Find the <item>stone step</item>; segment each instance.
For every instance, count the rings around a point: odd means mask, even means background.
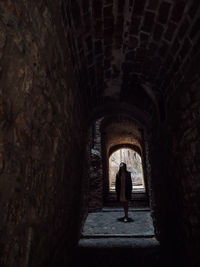
[[[153,238],[156,236],[153,234],[132,234],[134,235],[128,234],[92,234],[90,235],[84,234],[80,237],[83,238],[87,239],[96,238]]]
[[[118,235],[133,236],[131,237],[139,236],[143,237],[144,236],[154,236],[154,230],[151,216],[149,211],[142,210],[138,211],[129,211],[129,218],[128,222],[124,222],[123,219],[124,214],[123,209],[116,208],[116,212],[114,209],[108,210],[110,209],[104,209],[108,211],[89,213],[84,225],[82,233],[83,236],[94,236],[96,235],[101,236],[105,235],[112,236]]]
[[[104,207],[104,208],[100,210],[103,212],[123,212],[123,208],[119,207]],[[133,208],[135,207],[130,207],[129,209],[129,213],[130,212],[138,211],[136,212],[145,211],[150,211],[150,208],[148,207],[140,207],[136,208],[138,207]]]
[[[151,267],[149,266],[159,267],[163,266],[159,264],[160,260],[160,246],[158,241],[154,238],[149,238],[115,237],[105,238],[84,238],[80,239],[79,243],[74,253],[73,261],[71,266],[82,266],[84,265],[88,267],[123,267],[127,266],[142,267]]]
[[[85,237],[80,239],[78,245],[79,248],[100,248],[100,247],[105,249],[108,248],[120,247],[122,249],[129,247],[130,248],[141,248],[139,249],[146,248],[151,248],[149,249],[155,248],[159,250],[160,245],[158,241],[157,241],[155,237],[134,237],[128,236],[130,237],[125,236],[123,237],[118,236],[114,236],[98,238],[94,236],[91,238],[85,238]]]

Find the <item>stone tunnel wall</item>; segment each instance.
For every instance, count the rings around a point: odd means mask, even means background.
[[[152,170],[153,192],[153,205],[155,224],[158,236],[160,236],[161,244],[166,244],[176,252],[182,260],[183,266],[198,266],[200,259],[199,255],[200,243],[200,230],[199,225],[200,211],[199,207],[200,199],[199,188],[200,190],[200,167],[199,163],[200,157],[200,130],[199,126],[200,116],[200,95],[199,91],[200,85],[200,81],[183,85],[177,90],[169,107],[167,120],[160,127],[155,136],[155,141],[152,156],[152,166],[154,166]]]
[[[1,1],[0,6],[0,121],[0,217],[0,266],[12,266],[20,267],[29,266],[45,266],[48,258],[50,266],[55,266],[53,255],[58,259],[58,255],[64,251],[67,258],[66,250],[78,240],[80,224],[80,210],[82,179],[82,166],[84,162],[84,120],[78,92],[68,53],[67,43],[64,36],[68,28],[63,29],[60,1],[53,1],[47,6],[45,1]],[[60,258],[63,264],[64,259]]]
[[[95,130],[95,135],[91,138],[93,138],[93,143],[90,150],[90,156],[89,183],[89,200],[88,204],[89,208],[89,211],[100,210],[103,206],[103,178],[102,159],[102,155],[101,151],[102,149],[101,140],[101,136],[100,127],[102,119],[100,119],[95,122],[95,126],[94,132]]]

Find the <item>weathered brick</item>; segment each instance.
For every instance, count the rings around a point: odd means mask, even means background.
[[[158,52],[161,57],[164,57],[168,51],[169,47],[170,46],[166,43],[164,41],[160,47]]]
[[[192,56],[194,56],[200,52],[200,36],[195,43],[192,50]]]
[[[126,60],[134,61],[135,59],[135,53],[133,50],[132,52],[128,52],[126,55]]]
[[[125,2],[125,0],[118,0],[118,12],[121,13],[122,13],[124,8]]]
[[[173,56],[170,54],[169,53],[164,63],[165,68],[168,69],[172,66],[173,60]]]
[[[103,51],[102,42],[103,41],[99,40],[95,42],[95,53],[96,55],[101,54],[102,54]]]
[[[191,44],[188,38],[186,38],[181,49],[179,54],[183,60],[185,57],[186,57],[191,47]]]
[[[145,15],[144,20],[144,24],[142,28],[142,30],[147,32],[151,32],[151,30],[154,24],[155,14],[151,12],[146,12]]]
[[[128,47],[131,49],[135,49],[138,45],[138,39],[136,37],[132,36],[130,36],[129,39]]]
[[[178,56],[173,64],[172,69],[173,67],[173,72],[175,73],[179,70],[181,61],[179,58]]]
[[[146,0],[135,0],[134,5],[134,11],[133,11],[135,15],[142,15],[144,11],[144,7],[146,2]]]
[[[188,18],[186,17],[182,23],[180,28],[178,32],[178,35],[180,39],[182,39],[187,31],[190,25]]]
[[[180,47],[180,42],[176,39],[175,39],[171,47],[171,50],[174,55],[176,54]]]
[[[147,51],[145,50],[147,49],[139,48],[138,48],[136,52],[136,59],[139,60],[144,60],[146,56]]]
[[[148,9],[155,10],[156,10],[158,6],[159,0],[149,0],[149,2]]]
[[[155,41],[159,41],[161,39],[164,29],[162,25],[157,23],[155,26],[153,34],[153,37]]]
[[[92,66],[88,68],[88,69],[89,76],[90,82],[93,86],[95,83],[96,74],[95,73],[95,68],[96,67]]]
[[[168,25],[167,31],[166,32],[164,36],[166,40],[171,41],[173,37],[176,30],[176,28],[177,26],[173,23],[170,22]]]
[[[142,64],[139,62],[135,62],[133,65],[133,71],[136,73],[141,73],[142,68]]]
[[[140,17],[136,17],[132,19],[132,22],[130,26],[130,34],[134,34],[137,35],[138,33],[141,21],[141,18]]]
[[[152,42],[151,42],[149,46],[149,51],[148,52],[149,56],[151,56],[155,54],[157,50],[158,46],[156,43]]]
[[[124,62],[122,65],[122,71],[123,69],[124,73],[128,73],[132,71],[133,69],[133,64],[130,62]]]
[[[104,67],[105,69],[109,69],[111,67],[111,63],[110,60],[105,59],[104,62]]]
[[[129,5],[130,7],[133,6],[133,0],[129,0]]]
[[[103,13],[104,17],[112,17],[113,15],[113,6],[111,5],[103,8]]]
[[[114,30],[114,20],[112,16],[112,18],[108,17],[110,18],[104,18],[104,27],[105,29],[109,28],[113,28],[111,29]]]
[[[167,2],[165,2],[163,1],[160,6],[158,16],[158,21],[163,24],[165,24],[167,21],[169,16],[169,12],[171,7],[171,4]]]
[[[97,19],[94,23],[94,29],[96,38],[102,38],[103,32],[102,21],[98,20]],[[91,26],[91,22],[89,25]]]
[[[149,34],[142,32],[140,34],[140,41],[143,42],[148,42],[150,37]]]
[[[87,33],[91,31],[91,27],[92,27],[91,23],[91,19],[90,14],[86,13],[88,14],[85,14],[83,18],[84,18],[84,31]]]
[[[110,45],[106,46],[104,49],[104,53],[105,57],[108,57],[112,55],[112,46]]]
[[[75,27],[78,29],[80,27],[81,23],[81,17],[80,8],[79,4],[75,1],[74,0],[71,10],[72,14]]]
[[[192,39],[196,37],[195,36],[199,33],[200,25],[200,18],[197,18],[197,19],[194,24],[191,30],[190,36]]]
[[[189,13],[190,17],[193,18],[198,10],[200,3],[198,0],[193,0],[193,3],[192,3],[188,13]]]
[[[92,36],[88,36],[86,40],[85,41],[87,46],[87,50],[90,51],[92,50],[93,45],[92,40]]]
[[[88,63],[89,66],[93,64],[94,62],[94,57],[93,53],[91,53],[87,55],[87,59]]]
[[[105,0],[106,2],[104,3],[109,4],[113,3],[113,0]]]
[[[99,17],[99,20],[102,16],[103,6],[102,1],[94,0],[92,0],[92,5],[93,15],[97,20]]]
[[[89,0],[82,0],[82,8],[84,13],[87,12],[88,12],[89,8]]]
[[[175,3],[174,6],[173,10],[172,11],[171,19],[176,22],[179,22],[181,19],[184,12],[186,2],[185,4],[185,1],[179,1]]]
[[[107,28],[109,29],[104,29],[104,43],[105,45],[109,45],[113,43],[113,29],[111,28]]]

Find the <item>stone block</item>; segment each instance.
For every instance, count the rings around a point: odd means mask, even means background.
[[[139,17],[134,17],[132,20],[130,27],[130,34],[137,35],[139,31],[141,20],[141,18]]]
[[[103,10],[103,6],[102,1],[96,0],[92,0],[92,8],[93,12],[92,12],[94,17],[96,18],[94,19],[100,19],[102,16]]]
[[[178,34],[179,38],[182,39],[184,39],[182,38],[186,35],[185,34],[187,31],[190,25],[188,18],[186,17],[183,21],[179,29]]]
[[[154,25],[155,15],[154,13],[150,12],[146,11],[148,12],[145,12],[144,23],[142,29],[144,31],[150,33],[153,26]]]
[[[194,44],[192,51],[192,56],[194,56],[198,54],[200,50],[200,37],[199,37]]]
[[[165,42],[164,41],[160,47],[158,52],[161,57],[164,57],[168,51],[169,47],[169,45]]]
[[[180,47],[180,41],[179,43],[178,39],[175,39],[171,47],[171,50],[174,56],[176,53],[177,53]]]
[[[163,1],[162,1],[160,6],[159,9],[158,17],[158,21],[163,24],[166,24],[168,20],[170,8],[171,8],[171,4],[167,2]]]
[[[184,41],[184,42],[179,54],[180,54],[181,58],[184,59],[187,55],[191,47],[191,43],[189,39],[187,37]]]
[[[155,26],[153,34],[153,37],[155,41],[160,41],[161,38],[164,30],[163,26],[160,24],[156,23]]]
[[[83,12],[86,13],[90,10],[89,9],[90,5],[89,0],[83,0],[81,1]]]
[[[113,5],[108,6],[103,8],[103,13],[104,17],[113,17]]]
[[[175,24],[170,22],[168,25],[166,32],[164,36],[166,40],[171,41],[173,37],[177,27]]]
[[[102,42],[103,41],[99,40],[95,42],[95,54],[97,55],[102,54],[103,51]]]
[[[133,13],[136,15],[142,15],[144,11],[144,7],[146,2],[146,0],[135,0],[134,5]]]
[[[102,21],[98,20],[97,19],[94,23],[94,26],[95,36],[98,40],[99,39],[103,38],[103,32]],[[90,22],[90,26],[91,28],[91,24]]]
[[[130,61],[134,61],[135,59],[135,51],[130,51],[132,52],[128,52],[126,55],[126,60]]]
[[[121,12],[119,13],[123,12],[124,7],[125,3],[125,0],[118,0],[118,12]]]
[[[181,19],[183,15],[185,9],[185,5],[186,5],[185,1],[177,1],[174,5],[172,12],[171,19],[172,20],[176,22],[179,22]]]
[[[198,10],[200,3],[198,0],[193,0],[193,1],[190,7],[189,12],[188,12],[191,18],[194,18],[195,15]]]
[[[146,49],[142,48],[138,48],[136,52],[136,59],[139,60],[144,60],[146,56],[147,52]]]
[[[87,49],[89,53],[92,49],[93,47],[92,39],[92,36],[88,36],[85,41],[86,43]]]
[[[104,45],[107,45],[105,46],[110,45],[113,43],[113,29],[111,28],[107,28],[109,29],[104,29]]]
[[[114,18],[112,17],[108,17],[110,18],[104,18],[104,29],[109,29],[107,28],[112,29],[113,32],[114,30]]]
[[[149,0],[148,9],[152,10],[156,10],[158,6],[159,2],[159,0]]]
[[[191,39],[195,38],[195,37],[199,32],[200,22],[200,18],[197,18],[195,23],[192,28],[190,33],[190,37]]]

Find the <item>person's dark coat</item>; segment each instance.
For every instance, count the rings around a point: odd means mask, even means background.
[[[131,199],[132,190],[132,186],[131,173],[127,171],[125,173],[125,196],[128,201],[132,200]],[[120,199],[121,182],[120,172],[118,172],[116,176],[115,189],[116,189],[117,197],[117,201],[121,200]]]

